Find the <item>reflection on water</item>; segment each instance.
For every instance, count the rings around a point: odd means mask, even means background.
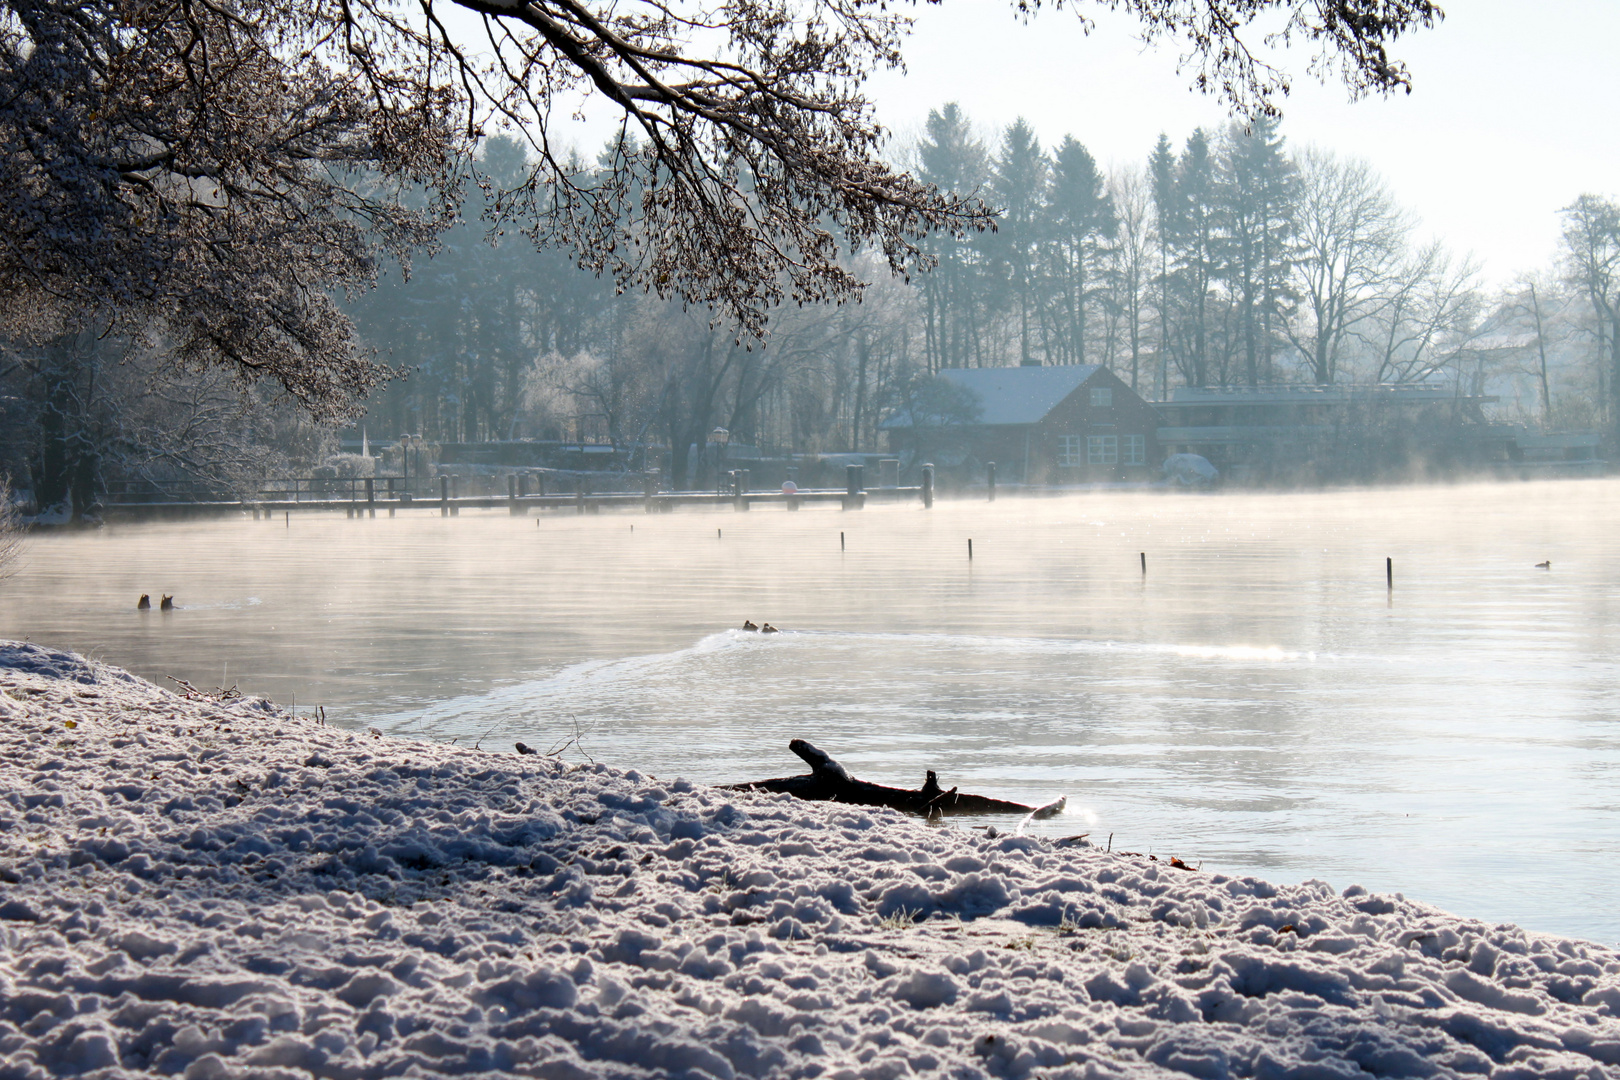
[[[932,767],[946,786],[1035,802],[1068,794],[1070,811],[1038,828],[1235,871],[1396,891],[1486,919],[1617,941],[1620,745],[1614,631],[1620,482],[1601,480],[1316,494],[1187,496],[1127,493],[867,510],[517,518],[498,513],[442,519],[432,510],[356,522],[337,515],[124,527],[31,540],[22,574],[0,588],[0,632],[95,654],[160,682],[166,674],[324,708],[332,721],[507,750],[516,739],[545,748],[576,734],[591,757],[657,774],[725,782],[801,771],[786,742],[808,737],[869,779],[915,787]],[[179,610],[136,612],[140,593],[174,593]],[[772,637],[732,630],[747,617],[786,628]],[[1385,590],[1384,558],[1394,558],[1395,589]]]

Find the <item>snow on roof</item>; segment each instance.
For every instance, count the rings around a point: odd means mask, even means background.
[[[1064,365],[1060,366],[1028,366],[941,370],[940,377],[974,392],[979,398],[983,411],[977,423],[987,425],[1016,425],[1037,423],[1099,369],[1101,365]]]
[[[1102,366],[1098,365],[1061,365],[958,369],[942,369],[938,377],[974,392],[983,411],[976,423],[986,425],[1017,425],[1037,423]],[[910,427],[913,419],[902,409],[891,416],[880,425],[885,429]]]
[[[1620,1050],[1620,957],[1611,949],[1447,914],[1421,902],[1313,881],[1284,886],[1064,840],[927,825],[890,811],[712,788],[625,770],[379,736],[292,717],[267,701],[185,698],[83,658],[17,642],[0,642],[0,1033],[8,1076],[534,1076],[554,1078],[1037,1077],[1477,1075],[1604,1077]]]

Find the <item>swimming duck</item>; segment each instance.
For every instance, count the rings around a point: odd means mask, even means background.
[[[767,622],[760,627],[760,632],[770,634],[781,632],[779,630]]]
[[[741,630],[750,632],[759,631],[760,628],[750,620],[745,620]]]
[[[151,602],[148,594],[142,594],[139,599],[137,606],[137,610],[149,610],[151,607]]]
[[[173,597],[170,595],[163,595],[160,604],[160,610],[168,611],[174,609]]]
[[[1551,565],[1550,560],[1536,564],[1536,568],[1547,570],[1550,570]]]

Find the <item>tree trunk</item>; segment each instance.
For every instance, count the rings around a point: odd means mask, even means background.
[[[823,751],[803,739],[794,739],[788,748],[811,767],[810,774],[729,785],[728,790],[759,790],[790,794],[809,801],[829,801],[868,806],[881,806],[927,817],[998,813],[1032,814],[1040,818],[1056,816],[1067,802],[1062,798],[1040,807],[980,796],[959,793],[957,788],[942,790],[932,769],[926,773],[926,783],[918,790],[894,788],[854,779],[843,766]]]

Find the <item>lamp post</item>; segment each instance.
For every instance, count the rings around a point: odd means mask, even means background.
[[[707,441],[716,447],[716,492],[721,493],[721,479],[726,451],[726,447],[729,441],[729,432],[725,428],[717,426],[709,435]]]
[[[413,446],[416,448],[418,456],[418,475],[421,471],[420,448],[424,441],[421,435],[417,434],[403,433],[398,437],[402,452],[402,465],[404,477],[404,485],[406,492],[410,492],[411,488],[410,479],[410,457]]]

